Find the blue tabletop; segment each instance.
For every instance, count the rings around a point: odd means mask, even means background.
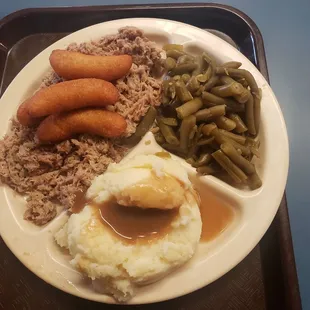
[[[290,167],[287,188],[288,205],[296,260],[301,293],[303,305],[303,309],[310,309],[310,296],[308,286],[308,282],[310,278],[310,250],[304,246],[310,243],[310,165],[306,157],[310,154],[310,135],[306,125],[310,118],[310,104],[309,100],[310,80],[310,40],[309,36],[310,22],[310,0],[285,1],[277,0],[227,0],[219,2],[233,6],[243,11],[253,19],[261,30],[264,39],[271,84],[281,106],[287,124],[290,143]],[[142,4],[158,2],[182,2],[170,0],[168,1],[162,0],[145,1],[141,0],[77,0],[12,0],[6,1],[2,0],[0,6],[0,18],[14,11],[28,7],[57,6],[120,4]],[[200,2],[196,0],[186,2]]]

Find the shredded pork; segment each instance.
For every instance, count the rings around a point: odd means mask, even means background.
[[[35,128],[27,128],[12,120],[10,131],[0,142],[0,178],[2,183],[6,184],[19,193],[27,196],[27,207],[24,218],[38,225],[45,225],[57,215],[57,206],[68,209],[73,205],[77,191],[86,191],[94,177],[103,173],[110,162],[118,162],[124,155],[127,149],[116,145],[110,140],[95,136],[80,135],[75,138],[56,144],[44,146],[38,144],[35,137]],[[128,75],[115,83],[120,93],[120,99],[115,106],[110,108],[125,117],[128,125],[126,136],[132,134],[141,118],[151,105],[156,106],[160,105],[161,82],[153,77],[151,71],[160,60],[160,50],[144,36],[141,30],[130,27],[119,29],[119,34],[105,37],[97,41],[79,44],[72,43],[67,49],[92,55],[105,55],[128,54],[133,56],[133,65]],[[50,73],[43,81],[42,88],[63,81],[54,73]]]

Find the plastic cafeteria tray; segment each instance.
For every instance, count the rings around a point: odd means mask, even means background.
[[[210,30],[236,46],[243,54],[251,60],[268,80],[267,67],[262,37],[257,27],[251,19],[240,11],[227,6],[211,4],[175,5],[113,6],[66,8],[28,9],[11,14],[0,21],[0,90],[1,94],[20,70],[35,56],[47,46],[69,33],[94,24],[115,19],[135,17],[151,17],[177,20]],[[126,307],[126,309],[177,309],[181,310],[220,309],[252,310],[275,309],[301,309],[301,305],[285,195],[278,212],[271,226],[260,242],[246,258],[227,274],[213,283],[197,291],[182,297],[161,303]],[[120,306],[99,304],[91,301],[83,300],[65,293],[40,280],[18,261],[0,238],[0,309],[43,309],[47,310],[93,309],[119,309]]]

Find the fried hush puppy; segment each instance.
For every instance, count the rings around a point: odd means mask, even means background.
[[[30,98],[26,100],[23,104],[25,108],[24,112],[29,114],[32,118],[37,118],[49,115],[86,107],[103,107],[115,104],[119,97],[119,93],[115,86],[112,83],[98,79],[78,79],[80,80],[65,81],[42,89],[37,92]],[[25,117],[21,110],[17,116],[19,121],[21,122],[22,118]]]
[[[122,115],[99,108],[88,108],[86,109],[82,109],[49,116],[42,121],[37,130],[37,138],[42,143],[53,143],[62,141],[71,138],[76,134],[85,133],[98,135],[103,137],[112,138],[119,137],[125,132],[127,125],[126,121]]]
[[[118,79],[126,75],[130,69],[132,64],[132,57],[129,55],[103,56],[86,55],[82,53],[63,50],[54,50],[50,57],[50,63],[55,72],[62,77],[69,80],[83,78],[96,78],[111,81]]]
[[[42,119],[43,118],[35,118],[30,115],[28,111],[28,105],[27,101],[24,101],[18,108],[17,113],[16,115],[19,122],[24,126],[34,126],[39,124]]]

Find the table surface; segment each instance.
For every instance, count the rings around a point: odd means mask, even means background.
[[[219,0],[218,3],[226,4],[238,8],[250,16],[258,26],[262,33],[264,40],[271,83],[285,117],[290,143],[290,167],[287,188],[287,194],[289,213],[301,294],[303,309],[310,310],[310,296],[308,292],[308,283],[310,276],[310,251],[303,246],[310,243],[310,227],[309,223],[310,213],[310,193],[308,188],[310,181],[310,166],[307,161],[307,154],[310,154],[310,136],[305,126],[310,115],[310,105],[308,93],[310,86],[310,66],[309,61],[310,43],[308,29],[310,29],[310,0],[304,0],[290,1],[284,0],[227,0],[223,1]],[[183,2],[171,0],[155,0],[151,1],[139,0],[29,0],[14,0],[6,1],[2,0],[0,4],[0,18],[14,11],[28,7],[102,5],[162,3],[167,2]],[[197,0],[188,2],[206,2]]]

